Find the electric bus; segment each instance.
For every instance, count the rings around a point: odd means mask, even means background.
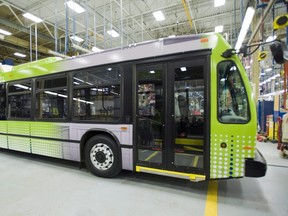
[[[90,54],[64,59],[53,57],[16,66],[9,72],[1,72],[0,113],[0,148],[75,161],[85,165],[94,175],[108,178],[116,176],[122,169],[187,179],[193,181],[264,176],[267,168],[266,161],[256,147],[257,119],[255,102],[248,78],[238,56],[225,54],[231,47],[220,34],[201,34],[155,40]]]

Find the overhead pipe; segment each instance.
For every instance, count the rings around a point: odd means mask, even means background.
[[[241,25],[243,22],[244,16],[243,7],[244,9],[244,4],[243,0],[241,0],[240,3],[240,7],[241,21]]]
[[[54,12],[55,18],[54,23],[55,21],[54,30],[54,41],[55,47],[54,49],[56,53],[58,49],[58,33],[57,28],[58,22],[57,17],[58,13],[57,0],[54,0],[55,7],[55,11]]]
[[[237,34],[237,30],[236,25],[237,27],[236,22],[236,0],[234,0],[234,30],[235,38],[239,37],[238,36]],[[237,40],[234,40],[234,46],[232,47],[235,47],[237,42]]]
[[[120,0],[120,18],[121,32],[121,47],[123,47],[123,33],[124,35],[123,30],[123,2],[124,1]],[[142,17],[142,32],[143,30],[143,15]],[[142,35],[142,42],[143,40],[143,33]]]
[[[191,30],[193,26],[191,17],[189,12],[188,9],[186,2],[186,0],[182,0],[182,3],[187,17],[190,25]]]
[[[49,50],[48,49],[48,54],[49,54],[60,57],[66,59],[71,57],[66,55],[65,55],[55,51]]]
[[[30,44],[29,42],[29,47],[30,49],[29,48],[30,54],[30,62],[34,61],[33,60],[32,51],[32,27],[30,24],[30,29],[29,40]],[[10,38],[12,38],[11,36]]]
[[[195,21],[193,15],[189,1],[187,2],[190,13],[192,17],[192,20],[196,34],[198,34],[198,33]]]
[[[277,0],[270,0],[263,14],[263,17],[262,18],[258,23],[251,36],[249,41],[247,45],[249,46],[252,42],[256,34],[260,28],[261,26],[264,22],[267,16],[269,11],[272,7],[276,1]]]
[[[64,54],[66,55],[68,51],[68,45],[69,41],[68,37],[69,23],[68,16],[69,18],[69,9],[67,5],[67,2],[69,1],[65,0],[65,13],[66,11],[65,16],[66,14],[65,19],[66,17],[65,22],[66,27],[65,30],[65,47]]]
[[[85,35],[85,42],[87,46],[88,43],[88,35],[89,37],[88,32],[88,28],[89,24],[88,13],[87,0],[85,2],[85,20],[86,18],[85,23],[86,30]]]
[[[73,43],[72,42],[72,47],[80,51],[82,51],[86,53],[93,53],[93,51],[86,49],[80,46]]]
[[[37,37],[38,39],[37,34],[37,23],[35,23],[35,59],[37,62],[38,58],[38,42]]]

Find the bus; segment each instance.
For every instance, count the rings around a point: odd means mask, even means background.
[[[121,170],[128,170],[187,179],[191,181],[238,178],[246,176],[255,177],[265,176],[267,166],[265,160],[256,147],[257,119],[255,102],[248,78],[237,55],[224,55],[231,47],[220,34],[206,34],[181,36],[150,41],[110,50],[64,59],[53,57],[16,66],[10,72],[1,72],[0,113],[0,148],[74,161],[84,164],[94,175],[109,178],[117,176]]]

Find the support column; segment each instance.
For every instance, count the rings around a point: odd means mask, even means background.
[[[255,99],[255,103],[258,104],[259,92],[259,85],[260,69],[258,61],[258,52],[256,52],[252,54],[252,58],[253,62],[252,64],[251,79],[253,85],[253,91]],[[258,16],[254,16],[252,23],[252,29],[253,31],[256,27],[259,20],[259,18]],[[254,38],[255,41],[259,41],[259,34],[256,34]]]

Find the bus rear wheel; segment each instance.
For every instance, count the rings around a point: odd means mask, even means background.
[[[93,174],[97,176],[109,178],[114,177],[119,174],[121,170],[121,166],[119,152],[116,142],[110,138],[106,136],[102,135],[98,135],[90,138],[87,142],[85,148],[85,163],[87,167]]]

